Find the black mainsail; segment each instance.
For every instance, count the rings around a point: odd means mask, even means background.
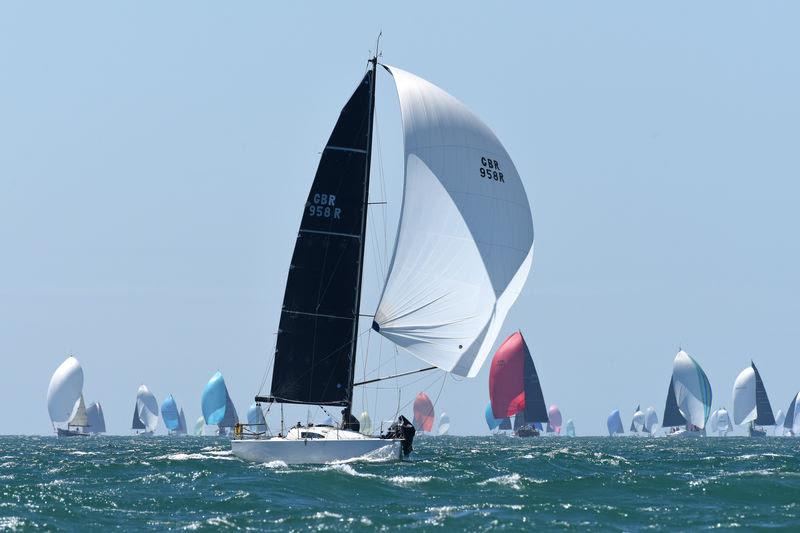
[[[751,362],[752,369],[754,370],[756,387],[755,386],[756,400],[756,408],[757,416],[754,421],[754,425],[761,426],[771,426],[775,425],[775,419],[763,382],[757,369],[754,363]]]
[[[687,421],[679,409],[674,391],[673,380],[671,377],[666,404],[662,422],[662,427],[674,427],[686,425]]]
[[[548,430],[553,431],[549,426],[549,418],[539,378],[529,348],[523,338],[523,346],[525,351],[523,380],[524,380],[525,403],[524,416],[525,423],[531,424],[537,422],[548,423]]]
[[[324,150],[306,203],[289,270],[276,344],[270,397],[257,397],[256,401],[345,406],[348,421],[352,396],[367,214],[375,91],[376,61],[372,65],[343,109]]]
[[[135,405],[133,416],[132,425],[131,429],[136,430],[142,430],[147,429],[145,425],[142,421],[139,414],[138,407],[138,401]]]

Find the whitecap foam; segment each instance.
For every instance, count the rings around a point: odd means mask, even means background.
[[[391,483],[401,486],[424,483],[430,482],[433,478],[432,476],[395,476],[388,478]]]
[[[338,463],[334,463],[326,466],[322,468],[322,471],[331,470],[340,472],[349,475],[356,477],[373,478],[377,477],[376,475],[368,473],[364,473],[356,471],[353,467],[348,464]]]
[[[515,490],[520,490],[521,488],[520,482],[522,478],[519,473],[512,473],[514,474],[509,474],[495,477],[479,482],[478,481],[478,485],[483,486],[490,484],[496,484],[500,485],[507,486]]]
[[[200,453],[187,453],[179,452],[155,457],[154,460],[168,460],[175,461],[198,460],[234,460],[235,458],[231,456],[218,454],[212,455],[208,455]]]

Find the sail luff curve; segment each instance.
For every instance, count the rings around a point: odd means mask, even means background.
[[[399,96],[404,136],[405,185],[401,215],[391,265],[373,325],[381,334],[423,361],[460,376],[475,377],[490,352],[508,311],[522,289],[531,267],[533,250],[533,227],[531,211],[523,185],[510,157],[493,132],[462,103],[435,85],[396,67],[387,67],[393,76]]]

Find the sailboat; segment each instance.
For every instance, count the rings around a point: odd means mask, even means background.
[[[179,434],[181,425],[180,418],[180,413],[178,409],[177,404],[173,396],[169,394],[162,403],[161,408],[161,417],[169,434]]]
[[[443,436],[449,434],[450,424],[450,416],[446,413],[442,413],[439,418],[438,433],[439,436]]]
[[[511,419],[507,417],[502,419],[498,419],[494,418],[492,409],[492,405],[490,402],[485,409],[485,419],[488,427],[491,431],[498,430],[497,434],[501,434],[504,431],[512,429]]]
[[[138,389],[131,428],[138,435],[152,435],[157,427],[159,416],[159,409],[157,401],[146,385],[142,384]]]
[[[747,425],[749,436],[754,437],[766,437],[766,431],[758,427],[775,425],[775,418],[762,380],[755,365],[751,360],[751,365],[744,369],[736,378],[733,390],[733,415],[734,423],[738,425]]]
[[[413,406],[413,424],[417,432],[424,433],[430,433],[433,427],[434,418],[434,406],[427,394],[421,391],[416,397]]]
[[[493,416],[499,420],[515,416],[514,427],[515,435],[521,437],[539,436],[540,431],[535,427],[534,423],[549,423],[549,417],[538,376],[528,346],[519,330],[508,337],[497,350],[492,360],[489,378],[489,390]]]
[[[776,436],[783,436],[783,426],[785,419],[785,415],[780,408],[775,415],[775,425],[772,433]]]
[[[643,432],[648,433],[651,437],[655,432],[659,423],[658,417],[655,410],[652,406],[647,408],[645,412]]]
[[[617,408],[610,413],[607,419],[607,428],[609,436],[622,435],[624,434],[624,427],[621,418],[620,412]]]
[[[706,424],[706,435],[708,436],[716,434],[721,437],[725,437],[732,428],[727,410],[723,408],[719,408],[711,413]]]
[[[548,419],[547,432],[550,433],[560,434],[563,420],[560,410],[557,405],[554,404],[549,407],[548,412]]]
[[[431,83],[401,69],[382,65],[392,77],[398,90],[404,136],[405,187],[400,220],[388,274],[371,328],[404,350],[432,366],[418,371],[439,369],[464,377],[476,376],[489,353],[508,312],[522,288],[532,265],[533,229],[531,211],[522,182],[508,154],[493,132],[461,102]],[[352,412],[354,387],[376,381],[354,382],[368,208],[376,77],[378,64],[377,55],[342,111],[322,155],[304,210],[287,281],[276,344],[270,396],[256,396],[256,401],[342,407],[342,425],[337,428],[293,428],[272,438],[233,440],[233,454],[249,460],[311,463],[354,458],[386,447],[397,460],[412,452],[414,426],[402,415],[382,438],[363,435]]]
[[[798,405],[800,402],[800,392],[798,392],[792,399],[788,409],[787,410],[783,425],[784,429],[784,435],[791,436],[795,436],[800,435],[800,409]]]
[[[106,429],[103,410],[99,402],[95,402],[86,407],[86,415],[88,423],[88,427],[87,429],[89,433],[95,435],[105,433]]]
[[[359,418],[360,433],[367,436],[372,435],[372,422],[368,413],[365,409],[361,414]]]
[[[218,370],[211,378],[204,388],[201,398],[201,406],[206,425],[217,425],[217,434],[221,436],[227,435],[227,430],[236,427],[239,422],[238,415],[231,399],[225,382],[221,373]]]
[[[267,423],[263,411],[259,405],[254,403],[249,406],[246,416],[247,425],[250,431],[257,432],[265,432],[267,429]]]
[[[673,370],[667,397],[662,424],[663,428],[671,428],[667,435],[673,436],[694,437],[703,436],[706,422],[710,414],[712,395],[710,384],[705,373],[697,362],[683,350],[679,350],[673,362]]]
[[[645,415],[640,409],[640,405],[638,405],[633,415],[629,431],[634,434],[638,434],[639,431],[643,431],[645,424]]]
[[[183,408],[181,408],[179,414],[179,426],[177,430],[176,429],[176,434],[181,435],[187,435],[188,431],[187,427],[186,420]]]
[[[205,418],[201,415],[196,421],[194,429],[194,435],[197,436],[202,436],[204,435],[205,425]]]
[[[79,361],[74,356],[70,356],[58,367],[51,377],[47,394],[47,403],[49,416],[58,437],[82,436],[89,435],[85,430],[88,425],[82,391],[84,378],[83,371]],[[55,424],[67,422],[67,428],[57,427]]]
[[[576,435],[575,427],[574,423],[572,419],[569,419],[566,424],[566,426],[565,433],[567,437],[575,437]]]

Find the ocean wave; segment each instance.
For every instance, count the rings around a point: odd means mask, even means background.
[[[334,471],[342,473],[348,475],[356,477],[370,478],[374,478],[379,477],[374,474],[359,472],[354,469],[350,464],[342,463],[335,463],[324,466],[319,470],[324,471]]]
[[[199,460],[235,460],[235,458],[229,455],[217,454],[189,453],[180,452],[154,457],[153,460],[167,460],[176,461]]]
[[[519,473],[515,473],[494,477],[477,483],[480,486],[485,486],[489,484],[496,484],[510,487],[515,490],[519,490],[522,488],[520,483],[522,479]]]
[[[401,486],[424,483],[430,482],[433,478],[432,476],[393,476],[387,479],[392,483]]]

